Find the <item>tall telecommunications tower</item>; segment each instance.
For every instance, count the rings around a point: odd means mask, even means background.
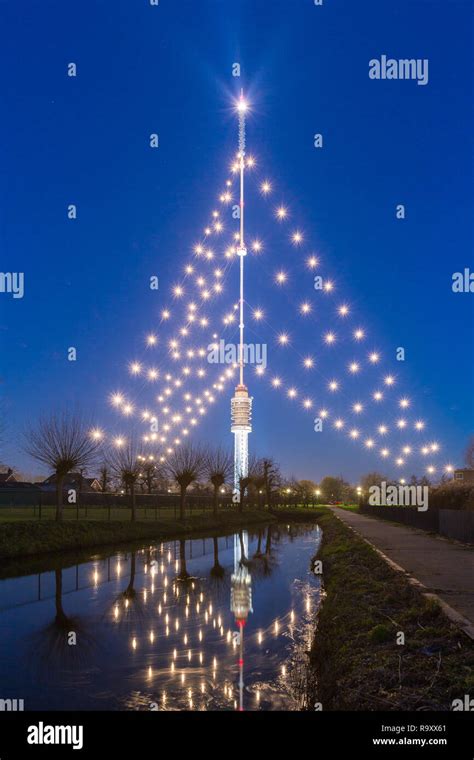
[[[239,326],[240,332],[238,357],[239,363],[239,383],[235,389],[235,393],[231,401],[231,431],[234,435],[234,492],[233,498],[234,502],[240,501],[240,491],[239,484],[240,478],[248,476],[248,435],[252,429],[251,424],[252,400],[244,383],[244,258],[247,254],[244,235],[244,183],[245,161],[245,115],[248,107],[242,91],[237,106],[239,121],[239,151],[240,181],[240,227],[239,248],[237,253],[240,258]]]

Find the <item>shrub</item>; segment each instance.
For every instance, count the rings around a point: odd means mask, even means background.
[[[464,484],[451,481],[440,485],[430,489],[430,499],[429,503],[430,509],[474,510],[474,486],[471,484]]]

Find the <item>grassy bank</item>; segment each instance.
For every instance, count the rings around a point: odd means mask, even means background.
[[[395,571],[367,544],[344,525],[328,510],[318,510],[317,519],[323,531],[322,545],[317,558],[323,562],[323,583],[325,594],[318,617],[316,633],[311,654],[311,663],[316,672],[318,688],[313,700],[321,702],[324,710],[450,710],[452,700],[474,692],[474,646],[471,640],[449,621],[435,602],[424,597],[402,574]],[[313,510],[296,510],[298,519],[307,519]],[[397,645],[398,632],[404,633],[405,644]],[[291,511],[286,511],[279,514],[291,520]]]
[[[159,540],[205,532],[227,531],[238,527],[268,522],[274,519],[267,511],[246,511],[241,514],[229,511],[219,513],[216,518],[211,514],[194,515],[183,520],[165,519],[144,522],[106,521],[85,521],[49,522],[27,521],[0,524],[0,562],[48,553],[73,551],[83,549],[130,542],[141,539]]]

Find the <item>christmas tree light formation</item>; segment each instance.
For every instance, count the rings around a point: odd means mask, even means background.
[[[431,477],[454,472],[453,464],[436,461],[442,449],[440,443],[426,436],[427,422],[415,415],[414,398],[401,393],[400,363],[370,344],[370,329],[357,321],[353,304],[340,298],[337,279],[326,273],[319,253],[312,252],[305,228],[293,225],[294,210],[284,203],[273,205],[274,182],[260,174],[255,158],[246,153],[246,117],[250,108],[242,93],[234,104],[238,119],[238,154],[234,153],[225,183],[217,197],[224,211],[232,203],[240,224],[237,230],[228,228],[219,207],[214,207],[198,240],[192,245],[192,255],[184,262],[180,279],[170,284],[170,302],[163,304],[160,321],[145,338],[146,353],[128,363],[129,374],[137,381],[134,397],[118,389],[109,396],[113,407],[128,421],[133,419],[146,427],[142,438],[148,457],[163,461],[191,434],[232,382],[235,388],[231,403],[231,431],[234,436],[233,499],[239,502],[241,480],[248,476],[252,402],[244,377],[245,364],[253,365],[252,378],[311,417],[310,423],[315,432],[337,433],[396,468],[400,482],[405,483],[415,458],[421,460],[423,473]],[[273,249],[271,262],[265,258],[265,242],[258,238],[246,241],[245,177],[257,174],[258,190],[263,201],[270,201],[274,226],[283,230],[287,242],[300,253],[289,261],[277,262],[279,247]],[[287,300],[287,309],[279,309],[273,321],[266,305],[247,302],[244,289],[244,265],[246,256],[253,261],[254,269],[266,269],[262,282],[279,290],[279,302]],[[249,359],[248,352],[258,344],[244,344],[244,307],[254,329],[265,329],[265,362]],[[128,441],[120,429],[113,436],[96,429],[91,434],[120,448]],[[306,331],[288,330],[289,319],[307,322]],[[234,272],[239,262],[239,298],[234,301]],[[142,406],[141,396],[147,387],[154,393],[150,405]],[[150,362],[150,353],[165,350],[159,365]],[[319,376],[317,404],[313,396],[314,375]],[[271,346],[271,367],[266,363],[266,345]],[[238,344],[225,342],[225,337],[238,337]],[[276,362],[283,361],[282,372],[277,372]],[[320,319],[330,320],[324,330]],[[309,289],[300,299],[300,288]],[[324,302],[324,308],[318,309],[319,298]],[[289,295],[294,284],[299,291]],[[323,401],[322,394],[327,393],[327,405]],[[342,349],[347,355],[337,356]]]
[[[238,353],[239,375],[239,383],[235,389],[235,393],[231,401],[231,431],[234,435],[234,487],[233,498],[234,502],[240,501],[240,480],[248,476],[248,436],[251,431],[252,400],[244,383],[244,257],[248,254],[245,246],[244,203],[245,181],[245,115],[248,107],[242,92],[237,106],[239,125],[239,162],[240,184],[240,229],[237,253],[240,262],[239,271],[240,282],[239,293],[239,349]]]

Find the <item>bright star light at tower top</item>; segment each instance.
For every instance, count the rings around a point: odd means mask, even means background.
[[[373,454],[375,467],[381,462],[392,467],[400,479],[414,473],[435,477],[454,471],[438,441],[434,437],[413,393],[406,389],[403,377],[403,363],[396,360],[394,348],[375,345],[368,316],[360,311],[343,292],[329,263],[311,243],[303,222],[285,199],[284,192],[253,154],[244,156],[247,187],[252,184],[252,207],[258,202],[274,223],[272,240],[265,240],[251,224],[245,237],[248,257],[247,278],[253,282],[251,302],[245,299],[247,346],[266,346],[267,363],[246,364],[246,373],[263,385],[265,393],[274,392],[276,406],[285,401],[301,411],[302,423],[322,432],[314,436],[315,453],[328,428],[347,438],[347,445],[359,446]],[[116,389],[108,399],[128,427],[140,425],[143,444],[163,459],[194,433],[200,422],[238,380],[239,371],[237,361],[215,363],[209,359],[217,355],[224,359],[233,352],[224,349],[239,342],[239,297],[235,267],[239,265],[240,221],[238,217],[240,154],[232,154],[211,202],[207,218],[182,259],[174,280],[167,284],[167,297],[135,355],[127,360],[130,390]],[[279,309],[271,309],[265,298],[271,288],[279,292]],[[242,97],[237,102],[237,110],[247,114],[251,107]],[[122,432],[111,441],[119,446],[125,444],[126,433]]]

